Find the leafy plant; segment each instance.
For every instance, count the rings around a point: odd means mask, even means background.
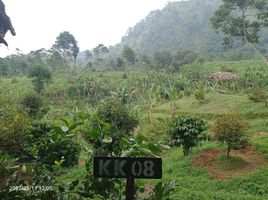
[[[227,157],[229,158],[230,153],[231,149],[234,149],[240,146],[244,146],[245,143],[246,145],[248,140],[245,132],[246,124],[241,118],[238,114],[228,114],[216,120],[214,130],[214,139],[218,141],[223,143],[227,143]]]
[[[28,135],[26,131],[27,124],[29,123],[29,119],[25,113],[19,113],[15,110],[10,108],[4,109],[6,108],[1,108],[0,111],[0,151],[5,152],[11,155],[16,156],[22,149],[28,138]]]
[[[71,138],[69,138],[64,135],[59,134],[52,131],[51,133],[43,137],[40,141],[39,145],[37,145],[38,155],[38,160],[43,163],[51,166],[53,165],[55,161],[59,160],[64,159],[62,166],[67,167],[73,166],[77,164],[78,164],[79,157],[81,148],[78,142]]]
[[[97,111],[95,115],[92,116],[89,122],[92,130],[85,134],[91,144],[92,143],[96,151],[96,153],[105,155],[110,154],[120,155],[122,150],[120,147],[120,141],[124,138],[128,138],[131,134],[133,130],[139,123],[135,116],[131,114],[129,109],[124,105],[114,99],[109,99],[100,106]]]
[[[202,141],[206,140],[207,136],[202,132],[207,129],[206,128],[205,123],[202,119],[196,117],[188,116],[177,116],[177,117],[170,121],[169,125],[168,126],[167,133],[170,137],[172,146],[182,146],[183,150],[184,156],[186,156],[191,152],[192,148],[196,146]]]
[[[22,100],[21,103],[26,112],[28,113],[30,117],[36,117],[41,114],[41,111],[43,104],[42,98],[39,95],[35,94],[29,94],[22,98]]]
[[[250,90],[249,99],[255,102],[262,102],[266,100],[265,92],[264,89],[260,88],[262,87],[256,86],[258,87],[252,88],[251,92]]]
[[[172,194],[175,190],[176,182],[175,180],[172,180],[166,183],[160,182],[154,187],[153,192],[150,196],[150,197],[144,199],[147,200],[172,200],[171,196]]]
[[[33,66],[29,71],[29,77],[33,78],[32,83],[36,92],[40,93],[44,90],[45,84],[46,83],[47,83],[52,79],[52,75],[50,71],[46,67],[42,66]]]
[[[268,65],[268,61],[265,58],[261,53],[253,44],[258,42],[260,37],[259,38],[259,33],[261,30],[261,28],[267,27],[267,18],[268,16],[265,8],[267,7],[267,1],[251,0],[224,0],[222,5],[216,11],[214,15],[211,19],[212,28],[216,31],[224,33],[224,39],[223,37],[224,44],[231,44],[234,39],[238,38],[242,39],[243,43],[248,44],[263,60]]]
[[[199,85],[199,86],[195,92],[194,97],[195,95],[196,100],[200,101],[204,101],[205,99],[205,90],[203,85]]]

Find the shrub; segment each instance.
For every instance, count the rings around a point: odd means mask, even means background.
[[[123,74],[122,78],[125,79],[127,79],[128,78],[127,73],[123,73]]]
[[[194,94],[197,101],[204,101],[205,99],[205,90],[203,85],[200,85],[196,91],[195,90],[195,94]]]
[[[206,134],[202,133],[206,128],[204,121],[199,118],[190,116],[178,116],[172,120],[171,121],[168,126],[167,132],[170,137],[172,145],[175,146],[182,146],[183,148],[183,152],[185,156],[189,154],[191,152],[192,148],[198,145],[201,141],[206,140],[207,137]]]
[[[78,164],[80,151],[81,149],[79,143],[73,139],[60,134],[57,134],[52,131],[51,133],[43,137],[40,141],[39,145],[37,145],[38,155],[38,160],[43,163],[51,166],[54,165],[55,161],[58,161],[63,159],[64,161],[62,165],[64,167],[69,167]]]
[[[1,108],[0,111],[0,151],[8,153],[8,154],[16,156],[22,149],[28,138],[28,135],[26,131],[26,127],[29,122],[29,119],[27,118],[27,114],[23,113],[19,113],[15,110],[11,109],[7,109]]]
[[[18,80],[16,78],[12,78],[11,83],[13,84],[18,83]]]
[[[35,94],[28,94],[22,99],[21,103],[26,112],[28,113],[30,117],[35,117],[39,115],[41,111],[42,105],[43,107],[43,102],[41,97],[39,95]]]
[[[218,141],[223,143],[227,143],[227,157],[229,158],[230,153],[231,149],[235,149],[241,147],[243,147],[245,143],[246,145],[248,140],[245,134],[246,123],[244,122],[238,114],[228,114],[216,120],[214,130],[214,139]]]
[[[37,159],[38,155],[38,151],[37,147],[39,144],[42,138],[43,137],[49,134],[52,129],[53,128],[49,125],[45,123],[37,122],[32,122],[32,123],[28,128],[27,126],[27,131],[29,135],[29,137],[27,141],[24,145],[22,151],[21,150],[18,156],[19,156],[20,161],[25,162],[30,162]]]
[[[109,99],[102,104],[101,104],[97,111],[97,116],[103,121],[110,124],[112,126],[111,127],[110,131],[112,135],[117,133],[118,132],[122,132],[127,135],[130,135],[131,132],[139,123],[135,116],[134,115],[126,106],[121,103],[116,99]]]
[[[253,88],[250,93],[249,95],[249,99],[255,102],[260,102],[265,101],[266,97],[265,95],[265,91],[261,88],[257,86],[258,87]]]
[[[102,137],[92,139],[91,137],[87,138],[89,142],[93,144],[94,150],[94,155],[104,155],[113,154],[120,155],[122,150],[120,146],[120,141],[124,138],[130,138],[131,134],[134,129],[139,123],[136,117],[130,111],[126,106],[115,99],[108,99],[102,104],[100,106],[97,110],[96,114],[90,122],[90,125],[94,132],[101,132]]]
[[[30,68],[29,73],[29,77],[33,78],[32,83],[36,92],[41,93],[44,89],[45,83],[47,83],[52,79],[52,75],[48,68],[41,66],[34,66]]]

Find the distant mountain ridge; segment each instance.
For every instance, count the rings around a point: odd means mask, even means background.
[[[152,11],[147,17],[139,22],[132,28],[130,28],[127,34],[123,36],[120,43],[116,45],[117,50],[121,48],[126,44],[133,48],[136,51],[142,54],[149,55],[160,49],[165,49],[175,51],[188,49],[193,50],[202,55],[214,55],[220,52],[232,51],[231,49],[223,46],[222,43],[222,36],[221,36],[213,31],[210,24],[210,19],[213,15],[216,9],[222,4],[222,0],[191,0],[187,1],[170,2],[161,10]],[[250,51],[247,48],[246,51]]]

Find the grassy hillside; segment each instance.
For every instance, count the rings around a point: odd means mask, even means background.
[[[249,126],[248,132],[252,133],[260,131],[268,131],[268,109],[263,102],[252,102],[247,95],[243,94],[207,94],[204,102],[199,102],[193,97],[183,97],[182,99],[172,102],[167,103],[154,108],[152,111],[152,116],[155,121],[160,117],[170,117],[172,113],[176,113],[178,115],[188,115],[199,116],[207,121],[209,125],[212,125],[214,120],[219,117],[229,112],[240,113],[244,119],[248,120]]]
[[[225,83],[217,83],[211,82],[212,86],[207,83],[204,77],[211,72],[220,71],[231,71],[237,74],[242,78],[241,82],[250,81],[255,83],[262,82],[263,88],[267,94],[267,82],[265,78],[268,70],[260,61],[251,60],[236,62],[207,62],[201,66],[196,63],[184,66],[179,73],[161,72],[126,72],[128,78],[123,78],[124,72],[93,72],[82,74],[55,74],[51,83],[47,87],[42,95],[50,111],[41,119],[56,124],[63,117],[68,120],[72,118],[72,114],[82,110],[91,109],[92,95],[98,97],[94,105],[97,107],[102,100],[109,97],[126,98],[131,108],[135,109],[141,121],[141,131],[154,141],[162,140],[167,141],[165,120],[173,115],[187,115],[198,116],[205,120],[208,126],[208,133],[212,132],[215,119],[229,112],[240,113],[248,123],[247,133],[251,136],[250,141],[253,147],[252,156],[256,155],[260,162],[256,163],[238,159],[231,153],[236,165],[224,165],[226,161],[220,156],[212,159],[213,166],[222,168],[221,173],[228,173],[229,179],[220,180],[214,177],[210,170],[193,165],[194,160],[211,151],[224,151],[225,145],[210,141],[194,149],[190,156],[184,157],[181,148],[170,148],[159,155],[163,158],[163,183],[176,179],[176,184],[171,199],[194,200],[228,199],[237,200],[247,199],[258,200],[268,200],[268,109],[263,102],[254,102],[249,99],[247,88],[234,90],[226,88],[227,94],[218,93],[215,87],[226,87]],[[0,101],[20,107],[21,97],[34,91],[30,79],[25,77],[3,78],[0,83]],[[74,167],[62,169],[55,185],[63,185],[75,179],[80,179],[86,175],[85,164],[88,157],[85,150],[80,154],[79,165]],[[195,99],[194,92],[201,81],[205,86],[205,100],[201,102]],[[197,81],[190,76],[194,71],[202,75]],[[142,181],[150,189],[157,181]],[[151,107],[152,124],[147,119],[148,112]],[[97,91],[94,93],[83,93],[84,89]],[[85,149],[92,146],[83,144],[79,139]],[[166,98],[170,91],[175,91],[172,95]],[[243,172],[239,173],[243,165],[246,165]],[[229,178],[234,174],[239,176]],[[191,93],[186,94],[188,88]],[[181,87],[183,90],[174,90]]]

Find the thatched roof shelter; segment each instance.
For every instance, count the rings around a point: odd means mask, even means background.
[[[218,71],[219,72],[211,73],[206,77],[211,78],[215,80],[238,80],[239,78],[239,76],[235,74],[230,72],[226,72]]]

